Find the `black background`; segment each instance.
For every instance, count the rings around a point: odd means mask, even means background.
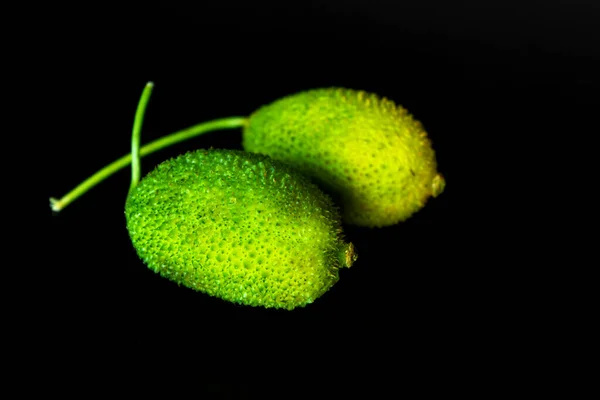
[[[278,385],[263,380],[230,378],[232,371],[264,370],[267,377],[307,363],[305,373],[327,383],[327,376],[315,371],[346,355],[332,370],[351,372],[389,363],[391,371],[407,373],[427,389],[469,390],[469,379],[456,372],[485,376],[476,366],[494,360],[500,347],[508,350],[513,331],[500,322],[517,289],[498,285],[516,262],[494,248],[509,220],[491,201],[498,185],[522,144],[552,139],[550,132],[570,124],[558,118],[562,113],[584,114],[599,65],[596,22],[600,14],[592,2],[443,2],[328,1],[307,3],[221,1],[217,4],[191,7],[147,6],[136,9],[79,9],[54,21],[40,58],[45,63],[47,98],[58,106],[47,122],[54,127],[48,161],[52,171],[44,171],[48,197],[60,197],[91,173],[129,151],[131,126],[138,99],[147,80],[155,83],[143,127],[142,143],[199,122],[227,116],[242,116],[284,95],[313,87],[344,86],[379,93],[406,107],[428,129],[448,188],[406,223],[383,229],[345,227],[346,235],[355,245],[360,258],[350,270],[342,270],[340,282],[312,305],[289,312],[236,306],[178,286],[149,271],[136,256],[126,232],[123,209],[130,178],[127,168],[93,189],[59,214],[49,212],[47,296],[39,299],[46,331],[55,354],[67,355],[72,367],[108,357],[116,364],[133,348],[144,348],[147,355],[171,352],[212,368],[202,386],[215,396],[254,398]],[[241,131],[214,132],[153,154],[142,160],[143,173],[167,158],[195,148],[241,148]],[[351,393],[356,385],[375,391],[387,386],[348,378],[345,386]],[[282,385],[303,393],[304,383],[290,375]],[[521,196],[516,185],[505,201],[514,202]],[[424,384],[432,375],[437,384]],[[504,161],[503,168],[489,159]],[[256,359],[267,364],[257,369]]]

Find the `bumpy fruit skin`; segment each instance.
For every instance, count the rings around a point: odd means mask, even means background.
[[[404,108],[387,99],[366,92],[342,88],[325,88],[305,91],[282,98],[260,108],[251,115],[243,131],[243,146],[246,151],[264,154],[293,166],[312,179],[341,202],[344,221],[350,224],[371,227],[389,226],[405,220],[423,207],[430,196],[436,196],[443,192],[445,184],[443,176],[438,173],[434,150],[421,123],[413,118]]]
[[[218,298],[243,305],[290,309],[311,303],[334,285],[339,279],[338,268],[350,266],[356,258],[352,244],[344,242],[340,216],[331,199],[305,177],[266,156],[234,150],[201,150],[188,153],[162,163],[144,178],[128,196],[125,209],[127,228],[137,253],[150,269],[177,283]]]

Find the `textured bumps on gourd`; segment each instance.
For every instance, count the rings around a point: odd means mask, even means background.
[[[389,226],[405,220],[424,207],[428,198],[437,196],[444,190],[445,180],[437,170],[437,163],[432,145],[421,123],[402,107],[389,100],[370,93],[342,88],[324,88],[305,91],[281,98],[256,110],[251,116],[243,131],[243,146],[245,150],[264,154],[287,163],[311,178],[340,201],[345,223],[370,227]]]
[[[185,286],[225,300],[244,305],[291,309],[311,303],[332,287],[339,279],[339,268],[350,267],[356,258],[352,244],[343,240],[340,215],[331,198],[303,176],[288,167],[266,156],[233,150],[197,150],[162,163],[144,178],[129,194],[125,210],[128,231],[139,256],[148,267],[162,276]]]

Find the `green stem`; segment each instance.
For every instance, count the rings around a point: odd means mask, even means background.
[[[139,101],[135,116],[131,142],[132,174],[129,193],[133,190],[140,180],[140,174],[141,164],[139,152],[141,133],[141,129],[143,122],[145,111],[154,85],[153,82],[148,82],[146,85]]]
[[[195,137],[208,132],[225,129],[233,129],[243,127],[247,122],[247,118],[243,117],[230,117],[201,123],[173,133],[161,138],[155,140],[143,146],[140,150],[140,156],[142,157],[169,146]],[[106,166],[88,178],[73,189],[60,199],[50,198],[51,209],[56,212],[60,211],[90,189],[111,175],[130,164],[132,158],[131,154],[127,154]]]

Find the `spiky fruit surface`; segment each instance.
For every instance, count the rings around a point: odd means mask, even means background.
[[[334,285],[339,279],[338,268],[350,266],[356,258],[352,244],[344,242],[339,213],[331,199],[306,178],[287,166],[262,155],[233,150],[200,150],[163,162],[143,179],[128,196],[125,209],[127,228],[137,253],[150,269],[179,284],[225,300],[245,305],[290,309],[311,303]]]
[[[246,151],[265,154],[291,165],[313,179],[331,193],[340,197],[344,221],[359,226],[378,227],[392,225],[408,218],[423,207],[429,197],[438,195],[443,191],[445,184],[444,178],[438,173],[434,150],[421,123],[415,119],[402,107],[389,100],[370,93],[342,88],[325,88],[305,91],[282,98],[260,108],[253,113],[243,131],[243,146]]]

